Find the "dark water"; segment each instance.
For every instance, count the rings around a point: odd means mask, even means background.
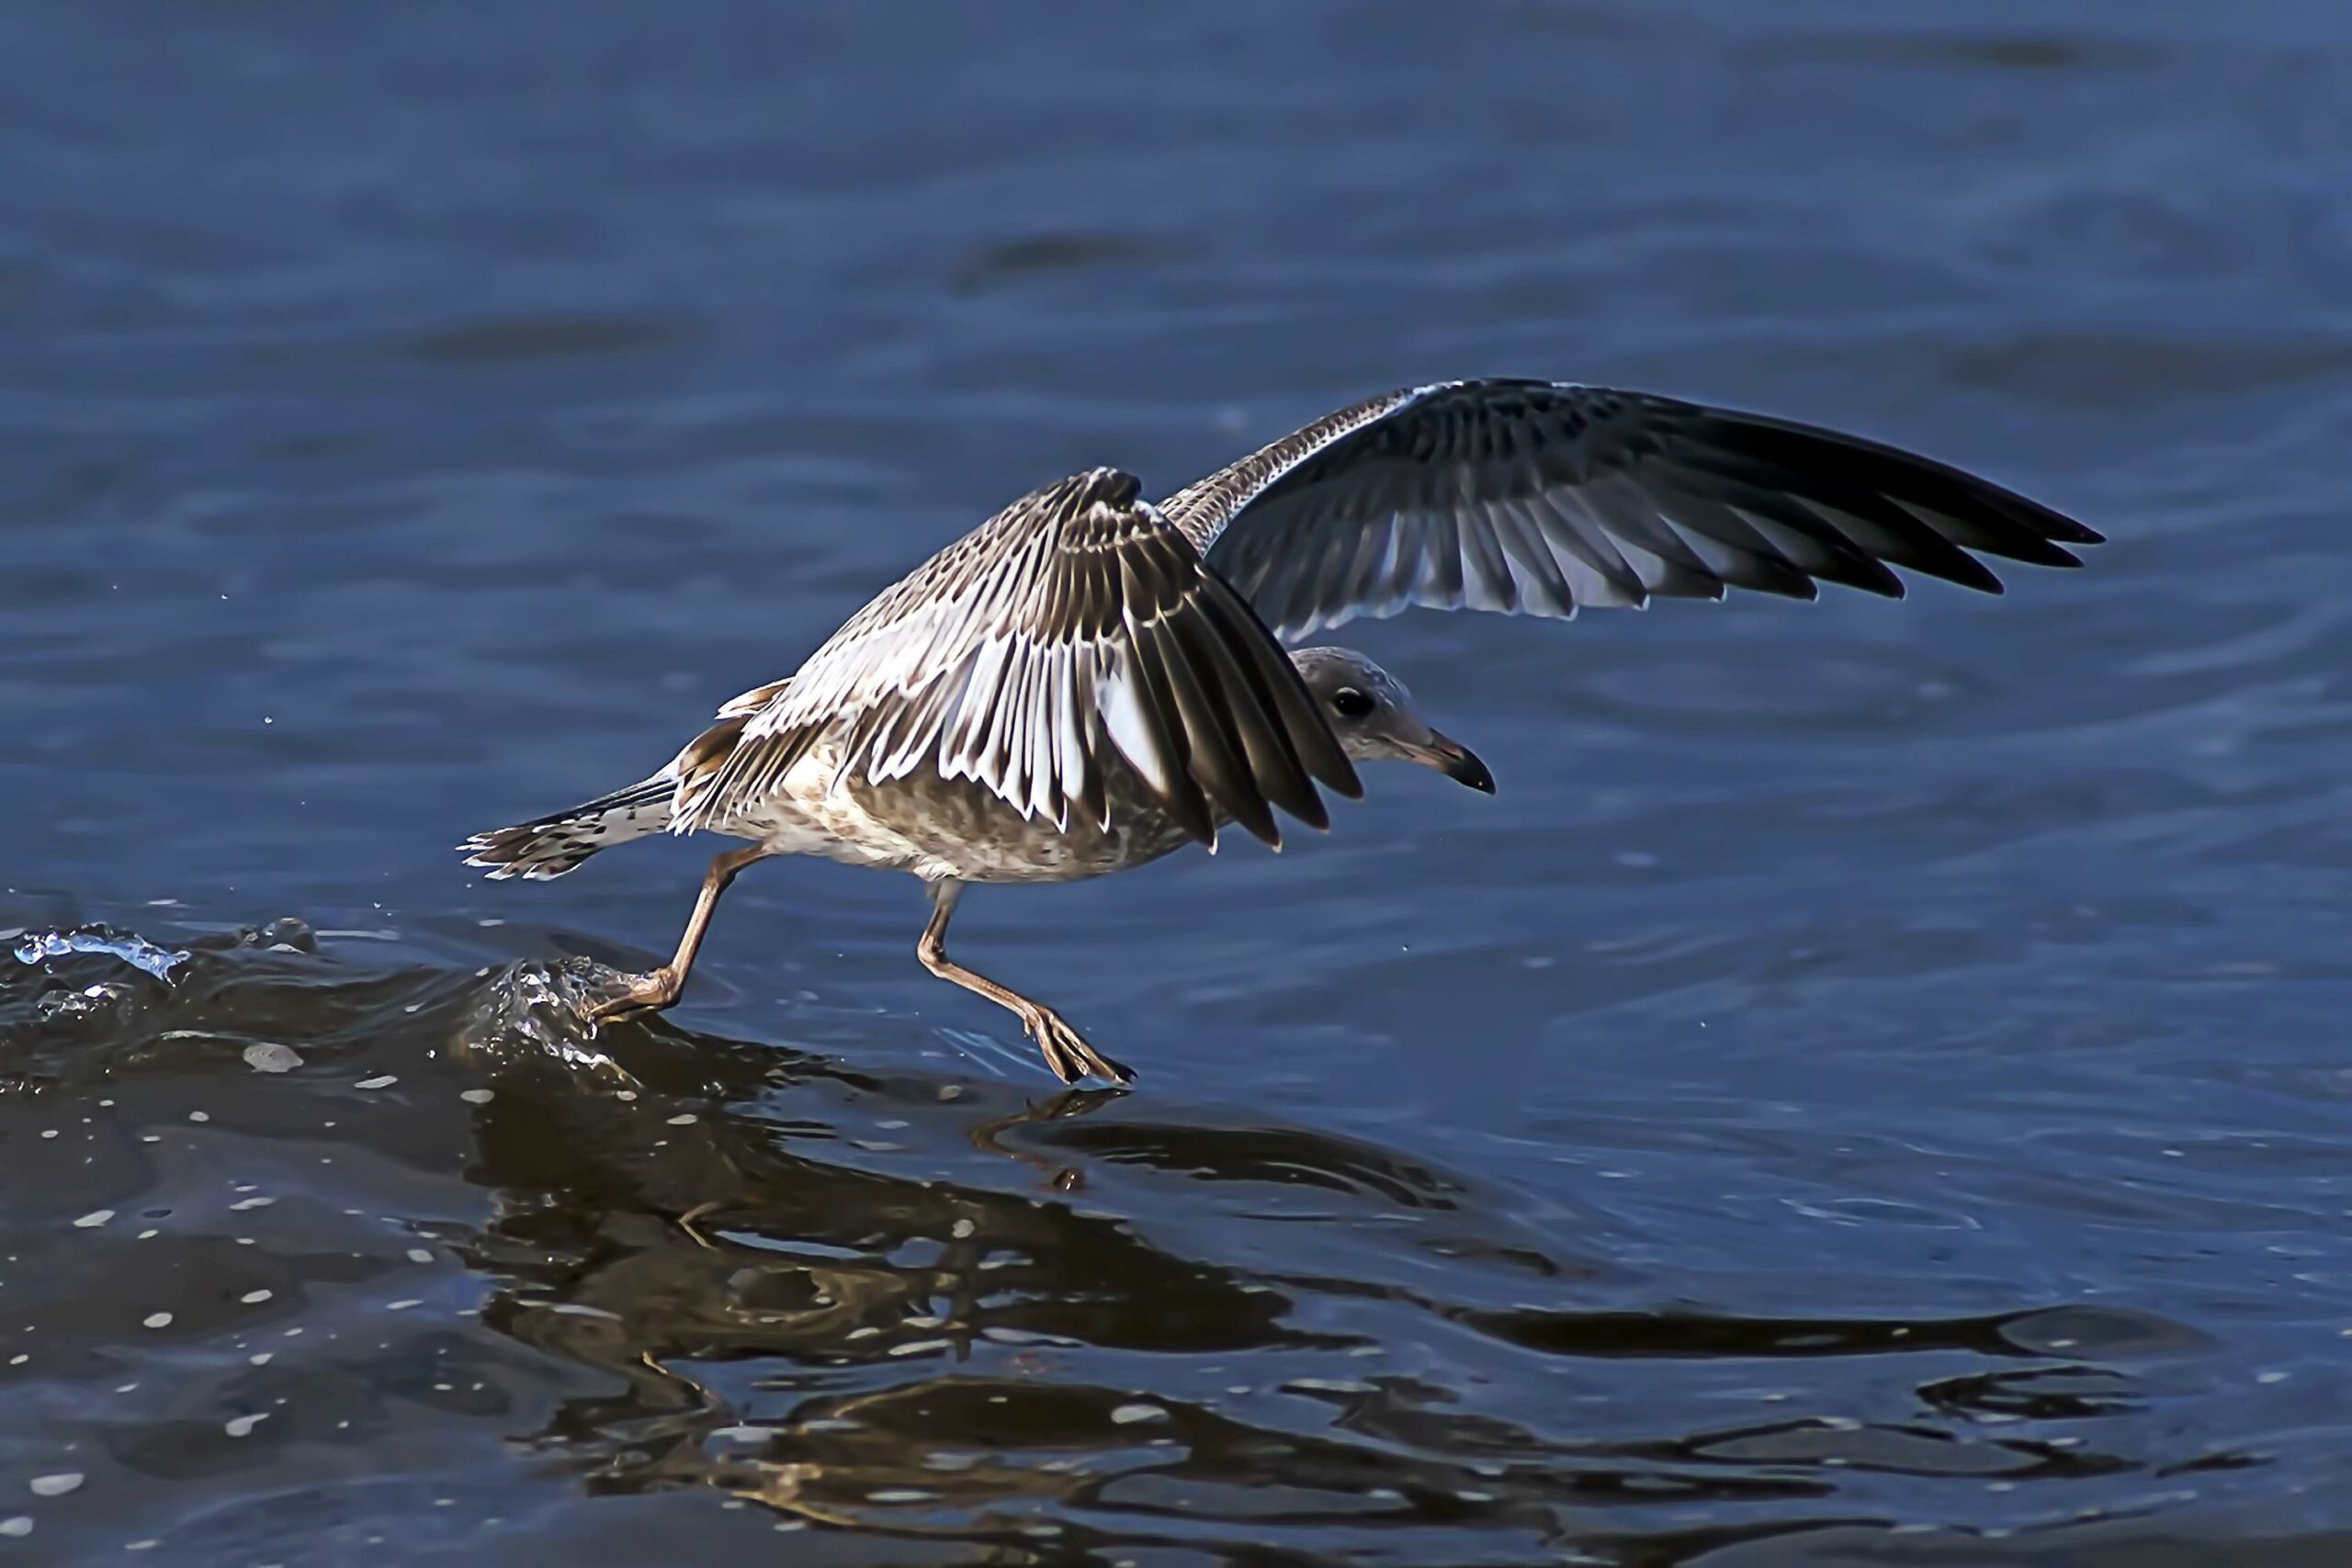
[[[0,963],[0,1561],[1040,1562],[2334,1564],[2352,1557],[2352,21],[2333,6],[1668,4],[818,10],[540,4],[345,7],[87,3],[0,21],[0,928],[107,931],[188,954],[160,979],[103,951]],[[1243,845],[1091,886],[977,894],[957,928],[967,957],[1048,997],[1144,1076],[1131,1097],[1061,1100],[1002,1016],[919,971],[912,884],[814,863],[760,867],[731,896],[686,1007],[581,1046],[560,993],[586,969],[667,953],[702,852],[645,845],[552,886],[478,884],[447,845],[640,775],[733,692],[781,674],[871,590],[1033,482],[1110,460],[1168,490],[1259,439],[1391,383],[1478,372],[1577,376],[1856,426],[1992,472],[2109,533],[2088,571],[2023,574],[2009,597],[1677,606],[1558,626],[1423,615],[1361,634],[1502,777],[1496,801],[1405,773],[1279,861]]]

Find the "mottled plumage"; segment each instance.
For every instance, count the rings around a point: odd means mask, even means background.
[[[1486,380],[1402,389],[1340,410],[1150,506],[1129,474],[1096,468],[1033,491],[924,563],[854,615],[788,678],[741,694],[655,775],[570,812],[478,836],[461,846],[494,876],[555,877],[608,845],[661,831],[709,830],[750,841],[716,860],[676,957],[598,1015],[675,1001],[717,897],[741,866],[769,854],[807,853],[916,874],[933,887],[934,912],[918,953],[930,968],[1015,1010],[1060,1075],[1128,1076],[1046,1009],[949,962],[941,939],[963,884],[1073,880],[1140,865],[1234,823],[1278,848],[1280,812],[1319,829],[1329,820],[1317,786],[1357,795],[1356,761],[1414,760],[1491,791],[1483,763],[1419,719],[1402,685],[1362,655],[1329,648],[1285,654],[1276,637],[1419,605],[1567,616],[1583,605],[1643,605],[1655,597],[1720,598],[1730,586],[1810,599],[1822,581],[1900,597],[1893,564],[1990,592],[2001,585],[1970,551],[2058,567],[2099,536],[2036,502],[1942,464],[1848,434],[1643,394],[1535,381]]]
[[[1213,804],[1267,842],[1278,842],[1273,806],[1319,828],[1328,823],[1313,781],[1352,795],[1360,791],[1351,767],[1279,647],[1248,607],[1139,495],[1133,476],[1100,468],[1035,491],[922,567],[849,620],[749,717],[723,761],[682,783],[676,808],[680,828],[718,828],[756,810],[806,756],[831,749],[829,788],[852,777],[882,786],[924,774],[978,783],[1021,813],[1067,829],[1073,807],[1098,827],[1111,822],[1104,760],[1114,751],[1148,782],[1152,795],[1202,842],[1213,841]]]

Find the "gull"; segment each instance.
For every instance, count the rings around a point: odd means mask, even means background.
[[[1721,599],[1731,587],[1811,600],[1823,581],[1899,599],[1898,567],[1990,593],[2002,584],[1975,555],[2066,568],[2100,535],[2019,494],[1938,461],[1849,434],[1640,392],[1539,380],[1488,378],[1401,389],[1339,410],[1153,504],[1132,474],[1098,467],[1042,486],[922,563],[849,618],[789,676],[736,696],[664,766],[640,782],[556,815],[477,835],[458,847],[494,877],[555,878],[615,843],[699,829],[748,841],[713,859],[673,959],[589,1011],[594,1022],[677,1002],[718,901],[743,867],[793,853],[913,874],[932,901],[916,955],[928,971],[1012,1010],[1061,1079],[1133,1077],[1045,1005],[953,961],[944,941],[961,892],[974,883],[1058,883],[1128,870],[1196,842],[1213,851],[1229,823],[1279,850],[1278,812],[1319,830],[1329,824],[1320,790],[1360,797],[1357,762],[1408,761],[1491,795],[1495,781],[1481,759],[1423,718],[1404,684],[1360,651],[1283,644],[1322,628],[1426,605],[1566,619],[1584,606],[1645,606],[1655,598]]]

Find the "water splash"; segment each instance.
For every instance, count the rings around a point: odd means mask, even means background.
[[[635,1087],[635,1078],[593,1043],[598,1031],[586,1017],[595,1002],[614,993],[628,976],[586,958],[568,958],[551,965],[528,960],[510,966],[485,985],[451,1045],[482,1067],[515,1066],[533,1058],[587,1072],[624,1087]]]
[[[18,939],[14,954],[22,964],[37,965],[52,959],[81,953],[98,953],[115,957],[168,985],[175,966],[190,959],[188,951],[164,949],[134,934],[114,932],[103,928],[86,928],[70,931],[27,932]]]

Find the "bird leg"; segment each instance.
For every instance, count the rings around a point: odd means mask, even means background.
[[[1120,1084],[1133,1082],[1133,1073],[1121,1064],[1099,1053],[1053,1010],[949,959],[943,940],[963,885],[950,879],[931,884],[933,910],[918,943],[918,958],[932,974],[994,1002],[1019,1016],[1028,1035],[1038,1043],[1046,1066],[1065,1083],[1074,1083],[1090,1075]]]
[[[635,1012],[667,1009],[680,998],[688,975],[718,899],[742,868],[768,855],[768,850],[753,845],[716,855],[706,874],[693,911],[672,960],[652,972],[634,977],[622,994],[597,1004],[587,1012],[588,1021],[599,1023]]]

